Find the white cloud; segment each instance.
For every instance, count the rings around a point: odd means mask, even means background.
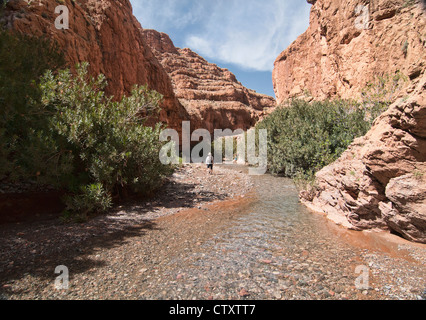
[[[160,31],[171,28],[180,29],[192,24],[198,24],[198,19],[202,17],[203,1],[185,0],[131,0],[134,13],[141,23],[144,28],[150,28],[157,29]]]
[[[196,51],[201,52],[205,55],[210,57],[215,55],[215,53],[212,49],[211,43],[207,40],[198,36],[190,35],[187,40],[189,44],[188,48],[193,48],[193,49],[197,48]]]
[[[181,38],[181,42],[204,57],[227,63],[235,64],[243,68],[261,71],[271,71],[276,57],[299,35],[305,31],[309,22],[309,6],[305,1],[297,0],[217,0],[213,1],[199,0],[132,0],[135,14],[139,19],[143,27],[152,28],[168,33],[174,41],[174,33]]]

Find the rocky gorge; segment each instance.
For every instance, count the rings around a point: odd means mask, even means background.
[[[182,121],[191,121],[192,129],[207,128],[213,132],[213,128],[247,129],[255,124],[264,110],[275,107],[275,98],[258,94],[242,86],[232,73],[208,62],[189,49],[176,49],[167,35],[154,34],[152,30],[144,30],[132,12],[130,0],[97,0],[63,1],[69,11],[69,28],[58,30],[55,26],[55,19],[59,16],[54,10],[60,3],[55,0],[30,2],[23,0],[12,0],[8,2],[2,23],[5,28],[28,34],[39,36],[44,35],[56,41],[64,53],[69,66],[73,69],[76,64],[85,61],[90,63],[90,73],[95,76],[101,73],[105,75],[108,82],[107,93],[118,99],[129,93],[135,84],[145,85],[163,95],[161,110],[157,117],[150,119],[149,124],[154,125],[158,120],[181,133]]]
[[[146,41],[172,80],[174,91],[177,97],[193,119],[211,132],[218,128],[241,129],[246,130],[254,126],[258,120],[276,106],[275,98],[258,93],[243,86],[229,70],[221,68],[214,64],[210,63],[189,48],[182,49],[176,48],[168,35],[154,30],[143,30]]]
[[[249,176],[246,167],[215,166],[214,175],[209,175],[202,164],[181,165],[164,182],[159,193],[146,199],[132,198],[105,215],[98,215],[83,223],[67,223],[44,210],[35,220],[0,224],[0,299],[241,299],[346,299],[425,299],[426,215],[426,129],[425,20],[420,1],[386,0],[362,2],[369,11],[369,23],[358,29],[357,1],[309,0],[312,5],[310,28],[277,58],[273,75],[276,95],[279,103],[294,97],[322,100],[337,98],[357,98],[361,89],[376,76],[399,71],[409,79],[388,110],[378,117],[367,134],[355,140],[338,160],[317,173],[314,191],[299,193],[292,180],[271,175]],[[134,84],[145,84],[164,95],[159,118],[152,118],[180,131],[182,121],[191,121],[193,128],[249,129],[276,107],[276,100],[244,87],[230,71],[209,62],[189,48],[177,48],[167,34],[143,28],[133,15],[130,0],[40,1],[34,2],[11,0],[1,23],[9,29],[36,35],[46,35],[56,40],[64,52],[70,67],[80,61],[90,61],[91,74],[105,73],[109,84],[108,92],[117,98],[128,94]],[[54,27],[55,7],[64,2],[70,10],[71,29],[59,30]],[[70,289],[56,290],[54,270],[57,265],[66,265],[70,272]],[[359,266],[368,271],[369,284],[359,287]],[[14,184],[0,189],[17,193]],[[34,212],[34,199],[24,205]],[[3,194],[0,201],[13,199],[10,194]],[[19,193],[14,199],[23,202]]]
[[[275,89],[278,101],[309,92],[313,99],[322,100],[335,97],[342,98],[358,98],[363,87],[376,76],[399,71],[409,78],[408,84],[393,98],[394,103],[375,122],[367,135],[355,141],[338,161],[320,171],[316,176],[317,188],[314,194],[305,191],[301,193],[302,201],[313,210],[325,214],[334,221],[349,228],[360,230],[371,229],[389,230],[413,241],[426,243],[426,186],[425,181],[426,139],[425,63],[426,59],[425,38],[426,24],[424,6],[418,1],[371,1],[368,7],[370,19],[365,29],[356,28],[356,1],[341,2],[328,0],[312,1],[311,18],[309,29],[278,57],[275,63],[274,76]]]
[[[28,34],[47,37],[57,42],[64,54],[70,68],[74,68],[76,64],[86,61],[90,63],[89,70],[92,75],[104,74],[108,82],[106,93],[118,100],[124,95],[129,93],[135,84],[144,84],[163,95],[162,108],[157,120],[161,121],[179,131],[181,120],[189,120],[189,115],[176,98],[169,77],[151,51],[141,34],[141,25],[133,15],[129,0],[109,1],[86,0],[82,1],[63,1],[69,11],[69,29],[57,29],[54,22],[58,16],[54,9],[61,4],[54,0],[32,2],[17,0],[8,1],[2,23],[5,28]]]
[[[274,65],[273,78],[275,93],[279,104],[289,98],[308,95],[318,100],[324,100],[328,98],[359,98],[362,89],[377,76],[386,73],[392,74],[398,71],[409,77],[411,81],[418,81],[425,68],[425,22],[424,5],[419,1],[391,0],[351,1],[323,0],[308,0],[312,5],[308,29],[277,57]]]
[[[395,103],[383,114],[378,118],[370,131],[364,137],[357,139],[353,143],[336,162],[317,173],[317,191],[312,195],[303,191],[301,195],[304,203],[315,211],[324,213],[332,220],[347,227],[359,230],[372,229],[382,229],[391,231],[401,235],[410,240],[426,243],[426,179],[425,174],[426,146],[426,104],[424,93],[426,88],[424,78],[416,88],[412,97],[405,101],[399,101]]]
[[[379,228],[395,232],[413,241],[425,242],[425,191],[424,180],[425,140],[426,136],[424,90],[425,60],[425,16],[421,1],[388,0],[372,1],[361,6],[368,11],[357,11],[358,1],[341,2],[332,0],[307,1],[312,4],[309,28],[276,58],[273,74],[274,86],[278,104],[290,98],[307,96],[314,100],[338,98],[358,98],[363,87],[376,76],[399,71],[408,77],[408,84],[392,99],[396,102],[379,118],[366,136],[355,141],[337,162],[318,173],[316,194],[301,192],[301,199],[308,207],[325,214],[338,223],[359,230]],[[108,81],[107,93],[118,98],[129,92],[134,84],[145,84],[161,93],[164,97],[158,118],[152,120],[152,124],[159,120],[180,132],[182,121],[191,120],[191,129],[206,128],[212,132],[216,128],[247,129],[276,107],[275,99],[245,88],[231,72],[207,61],[189,48],[176,48],[168,35],[154,30],[144,30],[132,13],[132,6],[128,0],[112,1],[107,0],[65,1],[70,13],[70,29],[60,31],[54,27],[56,0],[32,2],[13,0],[8,3],[2,23],[6,28],[20,32],[47,36],[55,40],[63,50],[70,67],[81,61],[89,61],[91,74],[104,73]]]

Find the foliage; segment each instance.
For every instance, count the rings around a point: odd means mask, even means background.
[[[41,131],[47,124],[47,120],[38,103],[41,93],[38,84],[39,77],[48,69],[56,69],[65,65],[65,60],[57,45],[46,39],[37,37],[0,31],[0,158],[0,178],[8,177],[12,179],[29,178],[35,178],[39,167],[34,160],[41,158],[47,148],[51,147],[51,141],[42,136]],[[40,146],[40,153],[36,147]],[[43,161],[37,164],[43,165]]]
[[[143,86],[135,86],[130,95],[119,101],[114,101],[105,95],[104,90],[107,84],[104,76],[100,75],[95,79],[89,76],[87,63],[77,66],[74,74],[69,70],[59,70],[64,64],[64,59],[57,46],[46,39],[10,33],[0,32],[0,179],[19,181],[33,180],[43,184],[50,184],[67,192],[67,214],[85,217],[92,213],[101,212],[111,206],[112,196],[120,196],[128,192],[150,193],[162,183],[162,177],[171,173],[173,168],[160,163],[159,152],[163,144],[159,140],[161,125],[152,128],[144,125],[146,117],[158,111],[161,95]]]
[[[373,81],[370,81],[362,91],[361,94],[361,102],[362,106],[365,110],[368,121],[371,123],[382,113],[387,110],[391,103],[393,103],[402,86],[408,81],[407,77],[399,71],[394,74],[387,74],[376,77]]]
[[[42,104],[44,109],[50,116],[49,127],[61,145],[61,151],[51,156],[57,163],[62,164],[64,155],[73,154],[73,178],[64,176],[60,179],[70,191],[76,191],[86,184],[102,186],[105,194],[128,192],[149,193],[160,185],[163,177],[171,172],[172,168],[161,164],[158,154],[163,144],[158,140],[161,128],[158,124],[155,128],[144,126],[144,119],[141,115],[149,115],[158,109],[158,104],[162,97],[157,92],[148,90],[147,86],[135,86],[130,96],[124,98],[118,102],[112,101],[111,97],[106,97],[103,91],[106,85],[105,77],[101,74],[95,79],[87,75],[88,63],[77,66],[75,77],[69,70],[60,70],[56,76],[49,70],[42,78],[41,84],[42,92]],[[93,198],[84,196],[89,189],[85,189],[81,195],[76,195],[78,203],[85,203]],[[75,203],[72,207],[80,209]]]
[[[295,184],[299,191],[304,191],[304,197],[313,199],[314,196],[317,190],[317,182],[315,176],[315,171],[311,170],[305,172],[301,170],[298,170],[295,174],[293,178],[293,180]]]
[[[366,134],[377,117],[388,108],[395,99],[408,79],[399,71],[393,74],[386,74],[379,76],[372,81],[362,90],[360,102],[339,100],[309,103],[302,100],[292,100],[283,105],[257,125],[255,129],[268,129],[268,167],[270,172],[287,176],[293,178],[296,185],[308,197],[314,195],[316,188],[315,173],[322,168],[336,160],[355,138]]]
[[[424,176],[425,176],[425,172],[422,171],[418,169],[417,169],[413,171],[413,175],[415,179],[420,181],[423,180]]]
[[[287,105],[283,105],[257,125],[255,129],[268,129],[268,167],[271,172],[291,177],[298,175],[305,175],[318,170],[336,160],[354,139],[365,134],[369,128],[369,124],[365,119],[365,112],[357,103],[341,100],[309,103],[302,100],[293,100]]]
[[[9,1],[10,0],[0,0],[0,10],[4,9],[7,5]]]
[[[414,0],[404,0],[404,3],[402,7],[405,8],[411,7],[417,4],[415,3],[418,1]]]
[[[87,220],[88,214],[95,213],[100,213],[104,212],[109,209],[112,205],[112,199],[110,194],[105,191],[104,187],[100,183],[96,183],[81,187],[81,193],[73,196],[66,196],[65,201],[67,208],[64,213],[64,217],[72,217],[78,220],[83,221]]]

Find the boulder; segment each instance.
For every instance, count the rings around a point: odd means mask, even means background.
[[[399,100],[390,106],[389,110],[384,113],[377,119],[369,132],[363,137],[356,139],[337,161],[318,172],[316,176],[318,187],[314,194],[308,197],[306,193],[301,193],[302,202],[314,211],[324,213],[332,220],[349,228],[358,230],[373,229],[389,230],[401,235],[411,241],[426,243],[426,126],[424,121],[426,110],[426,75],[423,76],[410,98]]]

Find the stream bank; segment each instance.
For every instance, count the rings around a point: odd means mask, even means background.
[[[4,299],[117,299],[216,300],[239,299],[262,300],[296,299],[425,299],[425,278],[426,247],[390,235],[345,230],[335,225],[322,216],[310,213],[299,201],[298,193],[291,180],[269,176],[248,176],[244,167],[215,166],[215,175],[209,176],[204,166],[188,165],[176,172],[157,199],[141,204],[127,205],[104,217],[99,217],[80,225],[60,224],[56,221],[0,227],[1,244],[0,291]],[[62,291],[54,289],[55,269],[58,265],[67,265],[70,275],[70,289]],[[355,271],[360,265],[368,270],[367,288],[356,288],[360,274]]]

